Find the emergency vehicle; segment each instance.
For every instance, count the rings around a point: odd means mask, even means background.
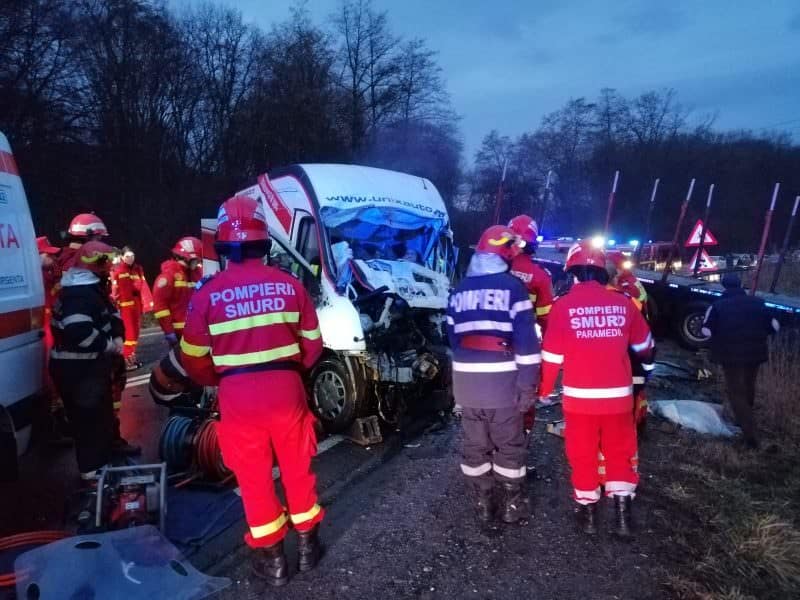
[[[311,406],[328,431],[343,431],[358,418],[376,415],[395,426],[406,411],[446,409],[451,405],[450,374],[451,357],[446,341],[445,312],[456,258],[447,210],[435,186],[427,179],[403,173],[355,165],[301,164],[259,175],[255,184],[236,193],[254,198],[263,204],[272,236],[271,262],[300,277],[316,302],[325,352],[308,380]],[[216,219],[203,219],[204,273],[209,274],[223,267],[213,248]]]
[[[29,443],[34,405],[42,391],[44,358],[43,333],[42,329],[44,296],[42,273],[34,229],[26,197],[15,161],[6,137],[0,132],[0,465],[16,465],[16,458],[26,450]]]

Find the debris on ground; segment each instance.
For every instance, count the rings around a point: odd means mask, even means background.
[[[731,437],[740,434],[740,429],[723,418],[723,409],[722,405],[693,400],[661,400],[650,402],[650,409],[653,413],[679,425],[701,433],[718,436]]]

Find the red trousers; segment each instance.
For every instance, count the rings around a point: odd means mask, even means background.
[[[121,302],[119,307],[125,330],[125,335],[123,355],[126,359],[135,354],[138,345],[138,341],[140,334],[142,315],[142,306],[141,299],[136,298],[127,302]]]
[[[291,371],[267,371],[226,376],[219,385],[221,419],[218,429],[219,442],[225,464],[236,474],[250,531],[244,538],[250,547],[266,547],[277,543],[286,535],[290,521],[298,531],[307,531],[323,519],[324,511],[317,502],[316,478],[311,468],[311,460],[316,453],[316,434],[314,430],[314,417],[307,405],[305,389],[298,373]],[[277,496],[272,476],[273,452],[277,460],[288,507],[288,514]]]
[[[565,446],[567,458],[572,470],[572,482],[575,500],[581,504],[590,504],[598,501],[601,496],[600,484],[605,486],[606,495],[634,495],[639,478],[636,428],[632,412],[607,415],[591,415],[569,412],[565,412]],[[599,457],[602,453],[605,464],[605,482],[601,481],[601,474],[599,470]]]

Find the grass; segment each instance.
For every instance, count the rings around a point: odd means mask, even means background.
[[[668,507],[661,518],[670,538],[666,541],[681,565],[666,582],[671,597],[704,600],[779,600],[800,598],[800,423],[800,340],[796,335],[784,334],[771,342],[770,363],[763,366],[759,377],[756,415],[763,449],[751,452],[738,443],[679,432],[679,451],[672,453],[673,463],[666,467],[669,484],[664,490],[662,500]]]
[[[779,280],[776,286],[776,293],[790,295],[796,295],[800,296],[800,263],[796,262],[789,262],[788,257],[781,269]],[[759,278],[759,284],[758,289],[765,292],[769,291],[777,265],[776,263],[764,262]],[[751,270],[742,274],[743,284],[749,289],[752,283],[755,271]]]

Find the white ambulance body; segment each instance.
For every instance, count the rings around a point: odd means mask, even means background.
[[[442,198],[430,180],[397,172],[354,165],[306,164],[296,165],[259,176],[256,184],[237,193],[255,198],[264,205],[273,239],[271,260],[301,278],[315,298],[326,354],[312,373],[309,382],[312,406],[329,431],[343,430],[357,418],[376,414],[392,425],[407,411],[446,409],[451,401],[449,385],[450,360],[446,342],[444,317],[455,260],[448,215]],[[210,274],[220,267],[213,249],[214,219],[203,220],[205,272]]]
[[[34,407],[42,391],[44,356],[42,323],[44,299],[43,282],[34,229],[24,189],[7,138],[0,132],[0,454],[0,464],[4,465],[16,460],[16,456],[10,457],[13,449],[17,455],[25,451],[29,443]]]

